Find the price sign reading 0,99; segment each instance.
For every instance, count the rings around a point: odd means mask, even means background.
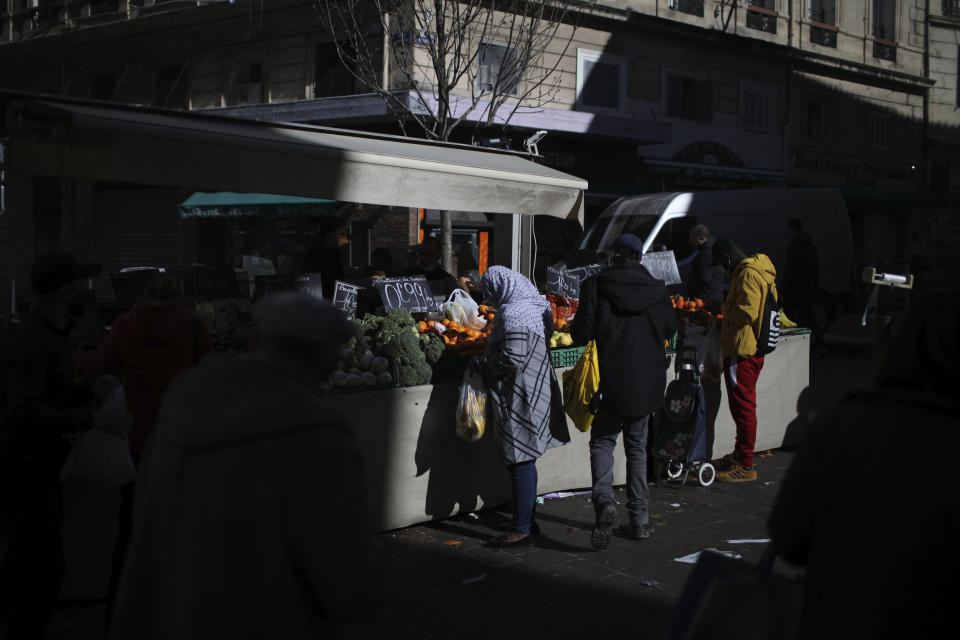
[[[373,284],[378,292],[386,310],[401,307],[406,309],[412,313],[423,313],[437,311],[438,307],[429,285],[424,276],[408,276],[404,277],[384,278],[375,279]]]

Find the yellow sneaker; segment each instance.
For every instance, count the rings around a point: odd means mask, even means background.
[[[716,480],[720,482],[737,483],[756,481],[758,478],[756,467],[746,468],[738,461],[734,461],[728,470],[716,473]]]

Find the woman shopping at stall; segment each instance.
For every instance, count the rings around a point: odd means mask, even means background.
[[[553,330],[553,318],[548,304],[529,280],[521,274],[501,266],[492,266],[478,282],[484,298],[498,310],[484,355],[475,357],[471,364],[482,373],[487,386],[494,424],[491,431],[497,457],[510,472],[514,504],[513,519],[508,532],[489,541],[489,546],[504,547],[532,543],[532,534],[539,532],[534,520],[538,478],[535,462],[547,449],[567,443],[570,439],[562,406],[561,390],[550,361],[547,341]]]

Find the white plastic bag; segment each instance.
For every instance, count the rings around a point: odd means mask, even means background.
[[[129,452],[128,440],[126,436],[117,436],[95,429],[90,429],[79,434],[73,444],[69,455],[60,472],[60,480],[81,480],[113,488],[117,488],[134,481],[136,473],[135,467]],[[115,387],[111,394],[103,403],[103,407],[123,410],[125,406],[125,395],[122,387]]]
[[[464,374],[459,393],[456,434],[463,439],[471,442],[479,440],[485,431],[487,416],[487,391],[481,373],[472,366],[468,366]]]
[[[477,303],[473,299],[466,291],[458,288],[453,291],[447,299],[441,306],[441,310],[445,317],[452,321],[469,328],[477,330],[482,330],[486,324],[486,319],[479,315]]]

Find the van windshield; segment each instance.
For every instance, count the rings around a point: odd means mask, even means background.
[[[672,193],[663,193],[646,196],[625,198],[611,204],[595,221],[581,243],[580,249],[592,253],[606,251],[614,239],[622,233],[633,233],[645,241],[653,230],[661,214],[676,194]]]

